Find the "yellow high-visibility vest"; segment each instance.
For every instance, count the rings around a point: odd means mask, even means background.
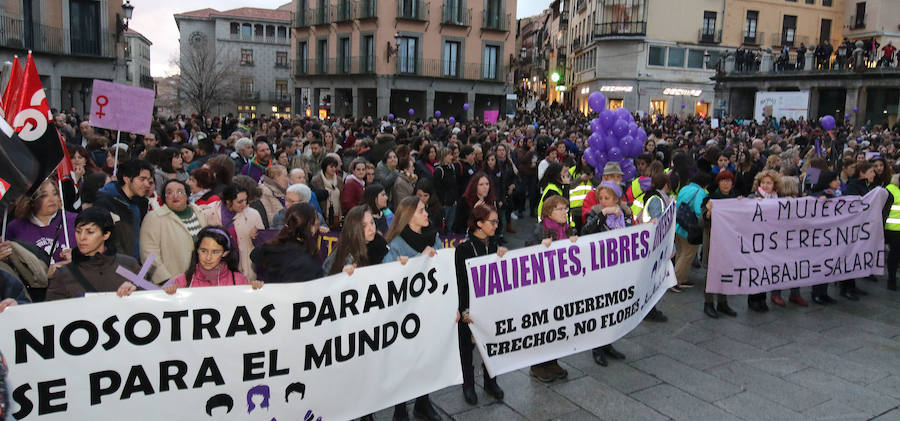
[[[570,184],[569,193],[570,208],[573,209],[582,207],[583,202],[589,193],[590,194],[593,190],[593,186],[590,180],[586,181],[581,181],[576,184],[576,178],[580,179],[580,174],[576,177],[575,167],[573,166],[568,170],[572,179],[572,184]]]
[[[900,187],[897,186],[891,183],[886,186],[886,188],[891,194],[893,202],[891,206],[889,214],[884,227],[885,230],[894,231],[900,231]]]
[[[537,213],[537,218],[539,223],[542,219],[542,209],[544,201],[549,191],[554,191],[561,196],[563,196],[563,192],[559,187],[551,183],[547,185],[542,193],[538,206]]]
[[[640,185],[640,177],[638,177],[633,180],[631,184],[632,192],[632,197],[635,199],[631,206],[632,211],[632,215],[639,215],[644,207],[644,193]]]

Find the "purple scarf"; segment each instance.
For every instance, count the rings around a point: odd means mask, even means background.
[[[231,226],[233,222],[233,219],[236,214],[228,209],[227,205],[222,201],[220,206],[221,212],[222,226],[227,227]]]
[[[622,228],[626,227],[624,213],[620,212],[619,214],[612,214],[606,216],[606,225],[610,230]]]
[[[568,226],[566,225],[560,224],[554,221],[550,218],[544,218],[542,222],[545,229],[549,230],[554,233],[553,241],[564,239],[568,237],[566,233]]]

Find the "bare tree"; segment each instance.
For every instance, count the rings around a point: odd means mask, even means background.
[[[180,57],[175,63],[180,70],[178,81],[179,97],[190,105],[201,115],[205,115],[210,112],[215,105],[228,102],[232,99],[236,80],[237,60],[223,48],[211,48],[204,42],[197,43],[191,42],[182,45]]]

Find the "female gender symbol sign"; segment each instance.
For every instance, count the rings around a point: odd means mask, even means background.
[[[102,117],[107,114],[102,112],[103,107],[107,105],[109,101],[107,97],[103,95],[101,95],[96,98],[96,103],[99,107],[99,108],[98,112],[94,113],[99,117],[97,118],[102,118]],[[101,104],[101,100],[102,98],[103,102]]]

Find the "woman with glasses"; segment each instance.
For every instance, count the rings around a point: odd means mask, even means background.
[[[78,214],[61,210],[59,190],[55,181],[47,179],[40,186],[31,197],[20,200],[15,210],[16,219],[12,220],[8,225],[6,235],[7,240],[33,244],[45,252],[46,256],[40,256],[44,262],[51,267],[51,273],[58,267],[57,263],[66,263],[70,258],[64,228],[62,211],[67,219],[69,241],[74,245],[75,231],[73,222]]]
[[[185,182],[175,179],[166,180],[162,190],[163,205],[158,209],[148,213],[141,224],[140,247],[141,259],[145,261],[151,255],[156,256],[152,280],[158,284],[164,283],[178,274],[186,271],[189,267],[195,237],[206,224],[206,219],[199,207],[189,203],[187,194],[189,190]]]
[[[475,388],[475,379],[472,354],[474,347],[471,331],[467,325],[473,321],[469,318],[469,298],[468,277],[465,265],[466,260],[475,257],[496,253],[501,257],[506,253],[507,249],[499,246],[496,234],[500,223],[498,213],[492,206],[484,205],[478,205],[471,211],[468,222],[470,234],[466,240],[455,248],[455,261],[459,299],[459,310],[462,317],[458,323],[459,347],[463,376],[463,395],[466,402],[471,405],[476,405],[478,400]],[[499,401],[504,398],[504,392],[498,385],[495,377],[490,377],[486,368],[482,363],[485,391]]]

